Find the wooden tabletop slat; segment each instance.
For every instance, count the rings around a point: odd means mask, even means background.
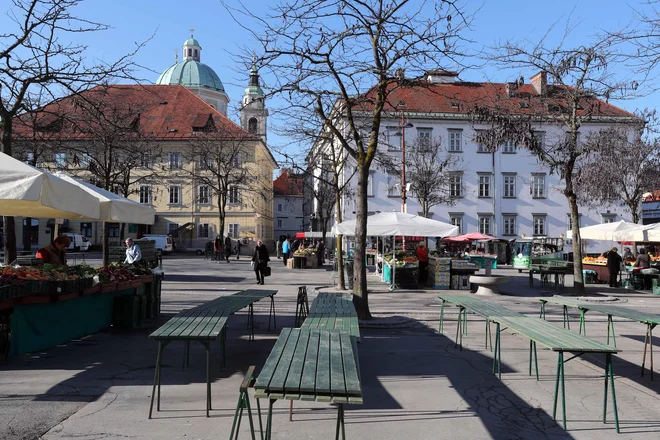
[[[319,348],[320,333],[318,329],[310,329],[310,335],[306,354],[305,358],[303,371],[300,384],[300,393],[314,393],[316,389],[315,384],[316,380],[317,360]]]
[[[340,337],[342,348],[342,353],[344,369],[344,375],[346,391],[348,395],[358,396],[361,395],[361,388],[358,370],[356,360],[358,353],[352,350],[353,344],[351,340],[351,336],[345,332],[341,332]]]
[[[300,393],[300,386],[307,353],[308,346],[310,338],[310,329],[306,329],[300,332],[300,336],[292,359],[285,385],[287,393]]]
[[[264,367],[260,373],[255,384],[255,389],[264,389],[268,388],[273,374],[279,363],[283,349],[291,333],[291,328],[284,328],[281,333],[265,363]]]
[[[346,390],[344,374],[344,370],[340,332],[330,332],[330,387],[333,395],[346,395]]]
[[[560,305],[564,305],[585,310],[593,311],[604,314],[632,320],[648,324],[660,324],[660,315],[625,307],[602,304],[597,304],[570,298],[550,297],[540,297],[539,300],[543,302],[548,302]]]
[[[275,372],[273,373],[271,381],[269,385],[269,390],[272,392],[284,392],[286,380],[288,376],[294,355],[301,332],[299,330],[291,333],[284,348]]]
[[[316,386],[316,394],[329,394],[331,391],[330,384],[330,336],[329,332],[319,332],[319,347],[317,359]]]

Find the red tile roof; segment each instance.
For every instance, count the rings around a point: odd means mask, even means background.
[[[32,125],[37,125],[43,129],[54,124],[62,125],[58,129],[48,130],[50,136],[62,140],[83,140],[92,136],[85,130],[77,129],[75,120],[82,121],[79,126],[90,124],[89,119],[85,120],[83,113],[85,106],[76,104],[77,100],[86,100],[94,104],[112,107],[118,115],[130,116],[134,121],[136,114],[139,114],[139,125],[141,132],[158,140],[186,140],[192,137],[194,132],[213,124],[219,133],[230,138],[261,139],[251,135],[185,87],[178,85],[114,85],[112,86],[97,86],[78,95],[72,95],[50,103],[41,110],[20,116],[14,121],[14,132],[16,137],[32,137]]]
[[[455,82],[430,84],[423,81],[418,85],[404,86],[390,85],[388,100],[385,106],[385,112],[396,112],[400,111],[426,113],[466,114],[476,106],[498,109],[511,114],[528,114],[533,115],[558,113],[559,108],[565,106],[561,97],[561,86],[548,85],[546,96],[541,96],[536,92],[531,84],[524,84],[517,88],[513,97],[508,96],[506,83]],[[580,103],[579,115],[635,118],[635,115],[597,98],[588,98]],[[373,109],[371,98],[375,96],[376,90],[372,89],[362,97],[361,110],[369,111]],[[406,106],[400,105],[401,101]]]
[[[273,182],[273,186],[275,195],[290,196],[299,196],[303,195],[303,185],[302,176],[299,174],[294,174],[291,170],[283,169],[278,177]]]

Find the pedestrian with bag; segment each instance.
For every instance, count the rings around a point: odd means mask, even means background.
[[[227,263],[231,263],[229,259],[231,254],[232,246],[232,241],[228,234],[225,239],[224,246],[225,254],[225,258]]]
[[[618,287],[618,282],[617,280],[621,265],[623,261],[620,255],[618,255],[616,246],[607,254],[607,266],[609,274],[609,287]]]
[[[261,240],[259,240],[255,249],[254,253],[252,257],[252,262],[254,270],[257,280],[257,284],[264,285],[264,279],[268,264],[269,260],[269,255],[268,250]]]
[[[287,237],[282,244],[282,250],[283,262],[284,266],[287,266],[287,261],[289,257],[290,249],[290,243],[288,237]]]

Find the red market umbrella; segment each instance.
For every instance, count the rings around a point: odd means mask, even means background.
[[[305,233],[303,232],[297,232],[295,238],[298,239],[304,239],[305,237]]]
[[[457,242],[468,242],[482,240],[495,240],[496,238],[488,235],[477,232],[474,232],[452,237],[445,238],[446,241]]]

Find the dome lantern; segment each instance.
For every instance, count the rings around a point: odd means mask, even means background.
[[[183,45],[183,60],[190,60],[199,62],[201,58],[201,47],[196,39],[195,40],[193,35],[194,29],[190,28],[191,34],[190,39],[186,40]]]

